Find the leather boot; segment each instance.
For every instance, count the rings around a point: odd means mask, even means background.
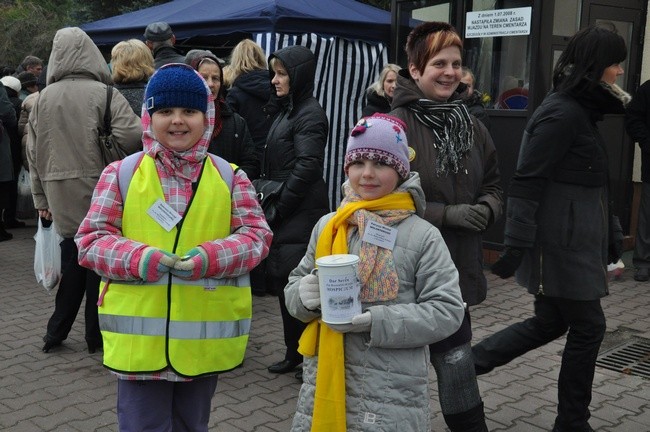
[[[13,235],[5,230],[5,226],[4,222],[0,219],[0,241],[4,241],[9,240],[13,238]]]
[[[485,422],[484,406],[481,402],[479,405],[464,412],[450,415],[443,415],[445,421],[451,432],[489,432]]]

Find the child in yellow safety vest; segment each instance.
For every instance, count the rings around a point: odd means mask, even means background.
[[[170,64],[159,69],[151,78],[146,89],[143,114],[143,151],[111,164],[104,170],[94,192],[90,209],[76,236],[80,263],[102,276],[98,306],[104,351],[104,365],[118,376],[117,409],[120,430],[180,430],[207,431],[212,397],[216,389],[218,373],[237,367],[242,363],[249,333],[252,310],[248,274],[268,253],[272,233],[257,202],[255,191],[245,174],[207,151],[215,120],[214,98],[202,77],[188,65]]]

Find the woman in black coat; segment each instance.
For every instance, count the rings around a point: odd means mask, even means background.
[[[272,211],[267,213],[267,220],[275,234],[266,266],[266,286],[278,295],[282,316],[286,351],[284,359],[268,368],[271,373],[284,373],[294,370],[302,361],[302,356],[297,352],[298,341],[306,325],[290,315],[285,305],[284,288],[288,281],[288,275],[299,263],[306,251],[312,229],[320,217],[329,212],[328,192],[323,176],[323,165],[328,132],[328,120],[324,111],[313,95],[316,61],[312,52],[304,46],[292,46],[275,51],[269,58],[272,80],[280,109],[270,129],[266,142],[262,171],[265,178],[284,182],[284,187]]]
[[[568,332],[558,382],[558,412],[553,431],[593,431],[588,422],[595,364],[606,326],[600,299],[608,294],[607,263],[618,259],[609,234],[608,189],[608,160],[605,143],[596,126],[606,113],[624,113],[624,106],[631,98],[615,84],[617,76],[624,74],[620,64],[627,56],[624,38],[606,29],[592,26],[582,30],[572,37],[553,70],[553,90],[535,111],[525,129],[515,174],[510,183],[505,232],[505,252],[491,270],[503,279],[512,276],[534,296],[534,315],[522,322],[514,324],[480,342],[472,348],[477,374],[486,373],[529,351],[549,343]]]
[[[375,113],[390,113],[393,94],[396,87],[398,73],[401,67],[395,64],[389,63],[383,68],[377,81],[370,85],[366,92],[365,104],[362,110],[362,117],[370,116]]]
[[[224,68],[224,72],[231,84],[226,96],[226,101],[232,109],[245,119],[255,145],[256,152],[261,155],[263,151],[269,129],[271,125],[273,118],[264,108],[271,98],[271,86],[269,82],[269,72],[267,66],[267,62],[264,52],[260,46],[250,39],[244,39],[235,46],[231,55],[230,65]]]

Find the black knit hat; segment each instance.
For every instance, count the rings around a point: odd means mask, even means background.
[[[207,111],[209,91],[202,77],[188,65],[176,63],[172,63],[164,66],[157,70],[149,81],[145,93],[146,108],[151,116],[157,111],[164,108],[172,108],[177,107],[195,109],[204,113]]]
[[[37,84],[37,78],[33,73],[24,71],[20,73],[17,77],[20,81],[23,89],[27,87],[32,86]]]

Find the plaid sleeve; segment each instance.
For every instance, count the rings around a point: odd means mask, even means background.
[[[201,245],[207,251],[209,259],[206,277],[221,278],[236,277],[249,272],[261,262],[268,254],[273,234],[265,219],[264,214],[257,200],[255,190],[247,176],[241,170],[235,173],[233,183],[231,211],[231,235],[223,239],[206,242]]]
[[[146,245],[126,238],[122,234],[121,228],[122,224],[123,202],[119,189],[117,173],[121,162],[114,162],[106,167],[102,173],[93,193],[89,210],[81,224],[75,237],[79,252],[79,264],[92,270],[101,276],[117,280],[134,280],[139,279],[137,268],[142,251]]]

